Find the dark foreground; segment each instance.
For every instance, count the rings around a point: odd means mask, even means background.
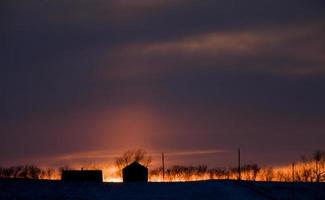
[[[137,200],[152,199],[156,200],[169,199],[184,199],[188,200],[195,199],[298,199],[314,199],[325,200],[325,184],[307,183],[286,183],[264,182],[250,182],[246,181],[242,182],[232,181],[208,181],[177,183],[130,183],[126,184],[120,183],[89,183],[71,182],[32,180],[0,179],[0,199],[31,199],[35,200],[42,199],[76,199],[80,200],[87,199],[91,200],[100,199],[128,199]]]

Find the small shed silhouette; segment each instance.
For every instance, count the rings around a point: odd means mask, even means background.
[[[85,181],[98,182],[102,182],[102,171],[100,170],[64,170],[62,171],[61,180],[64,181]]]
[[[134,162],[124,168],[122,172],[123,174],[123,182],[148,182],[148,168],[142,165],[137,162]]]

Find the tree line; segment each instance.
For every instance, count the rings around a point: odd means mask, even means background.
[[[311,156],[302,156],[300,161],[295,163],[294,166],[278,167],[262,167],[257,164],[248,164],[242,165],[240,169],[241,173],[241,180],[262,181],[274,181],[289,182],[293,181],[302,182],[325,182],[325,151],[316,150]],[[210,168],[206,165],[188,166],[175,165],[165,169],[164,177],[162,177],[162,167],[150,170],[149,175],[149,181],[184,181],[207,180],[226,180],[239,179],[238,167],[222,168]],[[48,168],[41,168],[34,165],[20,165],[22,166],[0,167],[0,178],[11,178],[34,179],[60,179],[60,172],[65,169],[72,169],[67,166],[58,169]],[[152,163],[152,158],[144,151],[140,149],[135,150],[130,150],[115,159],[115,165],[116,171],[115,175],[110,176],[121,177],[121,172],[124,167],[134,161],[136,161],[148,167]]]
[[[240,167],[240,178],[242,180],[259,181],[273,181],[290,182],[294,181],[301,182],[325,182],[325,151],[316,150],[312,156],[302,156],[300,161],[293,164],[293,166],[277,167],[262,167],[257,164],[245,164]],[[209,168],[205,165],[191,166],[185,166],[175,165],[165,170],[165,174],[164,181],[184,181],[207,180],[211,179],[218,180],[224,180],[239,179],[238,167],[228,168]],[[150,178],[157,181],[162,180],[162,168],[158,168],[150,171]]]
[[[57,173],[55,169],[49,168],[43,169],[34,165],[20,165],[18,166],[4,167],[0,167],[0,178],[12,178],[31,179],[54,179],[54,178]]]

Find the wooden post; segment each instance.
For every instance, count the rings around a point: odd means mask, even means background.
[[[292,163],[292,200],[296,199],[295,198],[295,163]]]
[[[164,154],[162,151],[162,168],[163,182],[165,179],[165,167],[164,158]]]
[[[292,182],[295,182],[295,163],[292,163]]]
[[[241,180],[241,155],[240,148],[238,148],[238,180]]]

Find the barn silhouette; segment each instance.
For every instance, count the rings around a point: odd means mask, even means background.
[[[135,161],[135,162],[132,163],[124,168],[123,169],[122,171],[123,175],[123,182],[148,182],[148,168]]]
[[[101,170],[64,170],[62,171],[61,180],[64,181],[87,181],[98,182],[102,182],[103,179],[102,172]]]

